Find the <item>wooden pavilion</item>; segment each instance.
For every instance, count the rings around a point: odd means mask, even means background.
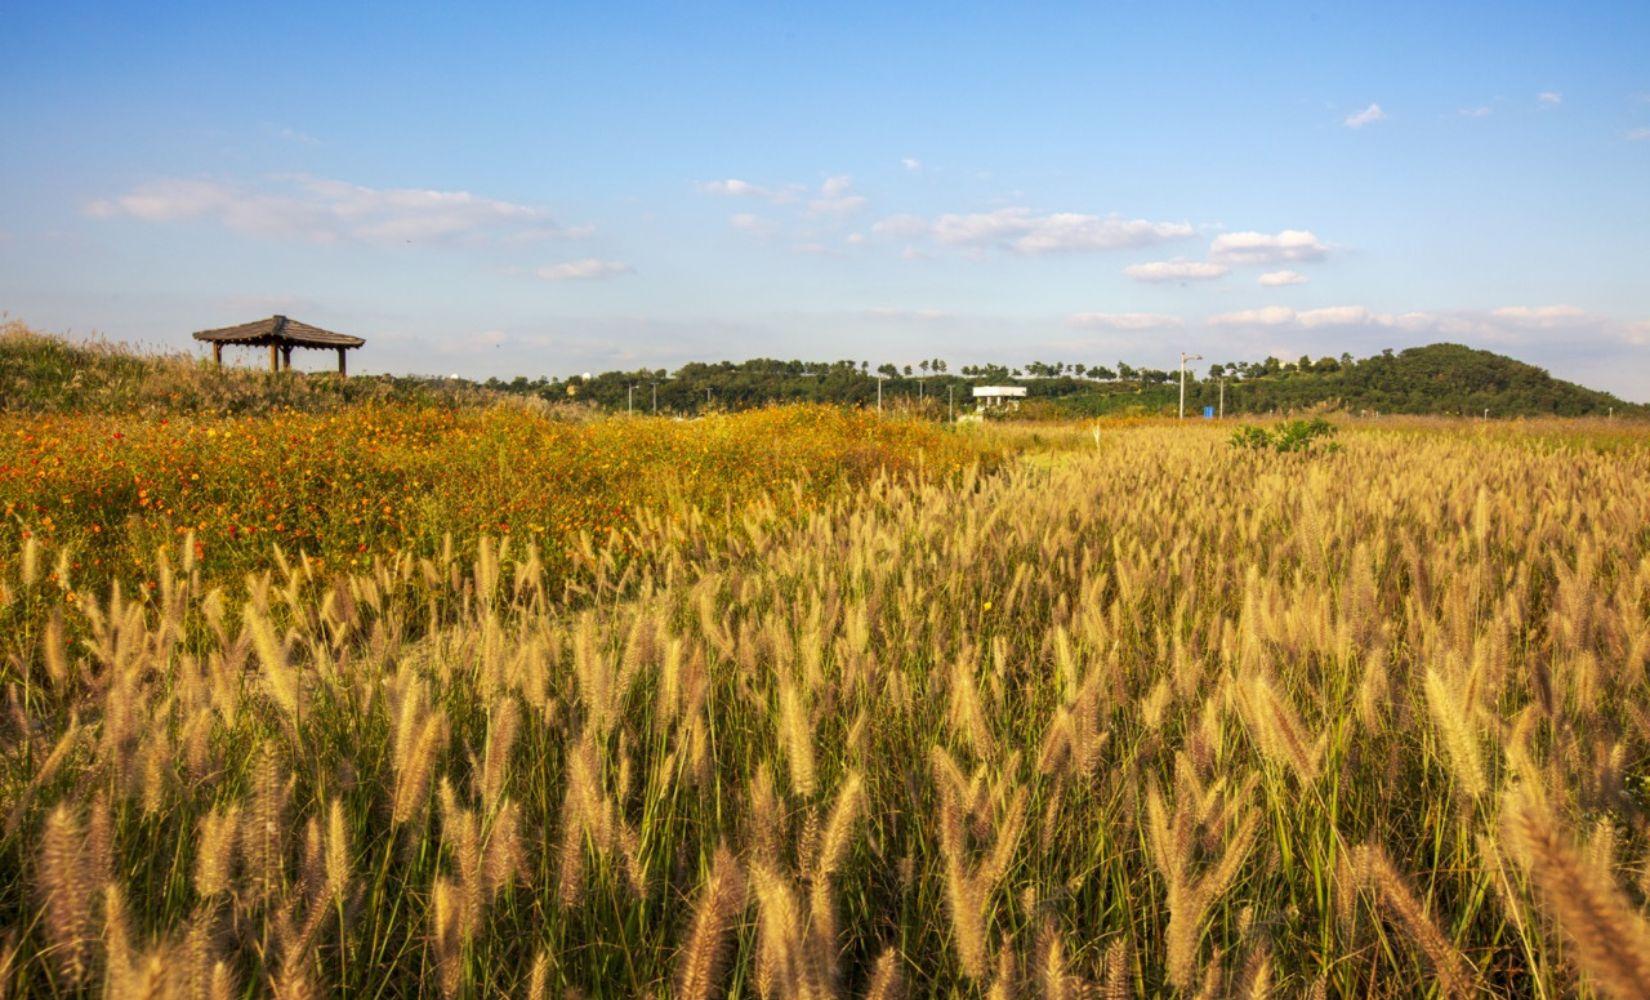
[[[222,347],[226,344],[255,347],[268,346],[271,373],[291,368],[291,354],[294,347],[336,350],[339,376],[347,376],[346,351],[363,346],[365,342],[362,338],[331,332],[278,315],[237,326],[194,332],[194,339],[212,344],[214,362],[222,368]]]

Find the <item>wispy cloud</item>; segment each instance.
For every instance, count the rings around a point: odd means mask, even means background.
[[[586,258],[547,265],[539,268],[534,273],[541,279],[554,282],[585,280],[600,280],[634,272],[629,264],[618,261],[593,258]]]
[[[1313,232],[1306,230],[1284,230],[1274,234],[1246,231],[1220,234],[1211,242],[1210,255],[1213,259],[1231,264],[1264,264],[1319,260],[1327,256],[1329,249]]]
[[[866,207],[868,200],[852,191],[853,181],[849,175],[836,175],[829,178],[822,183],[817,197],[810,200],[808,208],[811,215],[843,215],[855,213]]]
[[[1625,133],[1625,138],[1629,141],[1641,141],[1650,140],[1650,127],[1639,127],[1630,130]]]
[[[1563,97],[1561,93],[1554,91],[1544,91],[1537,94],[1537,100],[1539,104],[1548,107],[1555,107],[1563,103]]]
[[[740,231],[763,237],[772,236],[778,229],[778,224],[773,220],[751,213],[736,213],[729,218],[729,226]]]
[[[1217,279],[1228,273],[1230,269],[1226,264],[1210,261],[1196,261],[1177,258],[1173,260],[1135,264],[1124,268],[1123,273],[1134,280],[1149,283],[1161,283],[1179,281],[1200,281]]]
[[[353,242],[385,244],[522,239],[585,235],[590,229],[559,227],[543,209],[458,191],[411,188],[376,188],[302,174],[272,177],[255,184],[199,179],[163,179],[138,186],[126,194],[86,204],[85,213],[95,218],[130,218],[157,224],[209,220],[236,232],[265,237],[299,239],[320,243]]]
[[[1558,343],[1634,344],[1642,332],[1637,324],[1618,322],[1569,304],[1535,306],[1515,305],[1479,310],[1384,312],[1356,304],[1297,311],[1287,306],[1274,305],[1212,315],[1204,321],[1208,327],[1290,332],[1339,331],[1351,334],[1400,332],[1418,336],[1473,340],[1486,343],[1534,345]]]
[[[923,168],[923,163],[918,159],[914,157],[906,157],[901,159],[901,164],[904,169],[910,172],[920,172]]]
[[[1486,106],[1465,107],[1458,110],[1458,114],[1463,117],[1476,118],[1486,117],[1492,114],[1492,107]]]
[[[1371,103],[1367,107],[1344,118],[1343,123],[1348,128],[1358,129],[1372,123],[1384,120],[1387,116],[1378,103]]]
[[[1276,287],[1303,284],[1309,280],[1305,275],[1295,271],[1285,269],[1261,274],[1258,278],[1258,284],[1269,287]]]
[[[931,219],[909,214],[888,216],[871,227],[874,233],[904,239],[926,237],[943,246],[980,250],[995,248],[1026,255],[1136,248],[1194,236],[1196,230],[1186,222],[1160,222],[1076,213],[1036,213],[1026,207],[1009,207],[987,212],[941,214]]]
[[[1075,329],[1102,330],[1118,332],[1135,332],[1162,329],[1177,329],[1183,326],[1183,322],[1179,316],[1136,312],[1121,313],[1086,312],[1070,315],[1065,322],[1067,326]]]
[[[797,185],[786,185],[775,187],[761,185],[737,178],[715,180],[698,182],[697,187],[702,193],[716,196],[750,198],[767,201],[776,204],[784,204],[796,201],[804,189]]]

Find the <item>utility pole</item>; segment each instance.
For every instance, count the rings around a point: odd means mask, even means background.
[[[955,419],[954,406],[954,385],[948,383],[948,421],[954,423]]]
[[[657,381],[652,384],[652,410],[654,415],[657,415],[658,410],[657,391]]]
[[[1219,382],[1219,415],[1222,420],[1224,417],[1224,401],[1225,377],[1223,376]]]
[[[631,385],[627,386],[627,416],[633,415],[633,394],[635,386]]]
[[[884,376],[877,374],[877,412],[881,414],[883,409],[882,394],[882,387]]]
[[[1201,360],[1203,355],[1180,352],[1180,359],[1179,415],[1179,419],[1184,419],[1186,362],[1190,360]]]

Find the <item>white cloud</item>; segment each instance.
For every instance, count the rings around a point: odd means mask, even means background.
[[[1212,280],[1223,276],[1231,270],[1226,264],[1208,261],[1177,260],[1153,262],[1131,265],[1122,269],[1125,275],[1137,281],[1152,283],[1179,281]]]
[[[1342,121],[1346,127],[1357,129],[1369,124],[1383,120],[1387,117],[1378,103],[1372,103],[1364,109],[1348,116]]]
[[[1489,312],[1494,318],[1522,326],[1549,328],[1568,325],[1580,320],[1588,318],[1588,313],[1579,307],[1568,305],[1533,306],[1507,306],[1494,309]]]
[[[852,178],[847,175],[835,175],[824,181],[820,188],[819,196],[809,202],[809,213],[815,215],[842,215],[855,213],[863,209],[869,203],[865,197],[852,193]]]
[[[798,185],[787,185],[776,188],[760,185],[737,178],[729,178],[720,180],[704,181],[697,184],[698,189],[703,193],[715,196],[750,198],[781,204],[795,202],[801,190]]]
[[[1180,328],[1183,324],[1179,317],[1168,315],[1145,313],[1116,313],[1089,312],[1070,315],[1065,322],[1067,326],[1080,329],[1095,329],[1122,332]]]
[[[200,179],[165,179],[144,184],[121,196],[87,204],[86,213],[97,218],[127,217],[158,224],[198,220],[213,221],[231,230],[253,235],[327,243],[351,241],[370,243],[456,242],[492,239],[539,239],[548,237],[584,235],[590,230],[558,227],[542,209],[457,191],[409,188],[380,189],[305,175],[270,177],[257,187]]]
[[[1306,276],[1295,271],[1285,269],[1261,274],[1258,279],[1258,283],[1263,286],[1274,287],[1303,284],[1309,280]]]
[[[872,234],[898,239],[909,239],[924,235],[928,232],[929,228],[927,221],[919,215],[904,213],[889,216],[874,223],[871,227]]]
[[[1189,224],[1071,213],[1036,214],[1024,207],[1009,207],[987,212],[942,214],[930,220],[911,214],[891,215],[872,226],[873,232],[906,240],[924,235],[943,245],[981,250],[993,247],[1027,255],[1063,252],[1106,250],[1146,246],[1194,235],[1195,231]]]
[[[778,226],[774,221],[751,213],[736,213],[729,218],[729,225],[734,229],[760,236],[772,236],[777,230]]]
[[[1538,102],[1544,106],[1551,107],[1561,105],[1563,98],[1559,92],[1553,91],[1543,91],[1537,95]]]
[[[1625,138],[1629,141],[1641,141],[1650,140],[1650,127],[1640,127],[1632,129],[1625,133]]]
[[[1461,108],[1458,113],[1461,117],[1479,118],[1486,117],[1492,114],[1492,109],[1488,106],[1477,106],[1471,107]]]
[[[578,280],[598,280],[633,272],[631,265],[617,261],[586,258],[539,267],[535,272],[537,276],[545,280],[556,282]]]
[[[901,159],[901,164],[906,171],[913,172],[919,172],[923,169],[923,165],[921,161],[914,157],[906,157]]]
[[[1220,234],[1211,242],[1210,254],[1213,259],[1232,264],[1265,264],[1285,262],[1319,260],[1327,255],[1329,248],[1310,231],[1300,230],[1284,230],[1274,235],[1249,231]]]
[[[1210,326],[1276,327],[1290,324],[1294,322],[1296,314],[1293,309],[1281,306],[1271,306],[1219,314],[1209,317],[1205,322]]]
[[[1483,310],[1416,311],[1401,313],[1380,312],[1361,305],[1345,305],[1298,311],[1285,306],[1270,306],[1209,316],[1207,326],[1290,331],[1340,330],[1354,332],[1399,331],[1411,335],[1503,344],[1557,343],[1552,339],[1559,336],[1567,346],[1581,341],[1637,344],[1650,330],[1650,324],[1623,324],[1570,305],[1507,306]]]

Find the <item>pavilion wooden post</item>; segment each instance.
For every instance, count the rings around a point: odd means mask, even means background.
[[[291,345],[282,345],[281,350],[283,368],[287,371],[291,371],[291,358],[293,349]]]
[[[222,343],[214,342],[212,346],[214,364],[218,369],[222,369]]]
[[[347,378],[346,348],[340,347],[337,350],[338,369],[337,370],[340,378]]]
[[[270,372],[273,374],[279,372],[279,348],[278,344],[272,341],[269,345],[269,356]]]

